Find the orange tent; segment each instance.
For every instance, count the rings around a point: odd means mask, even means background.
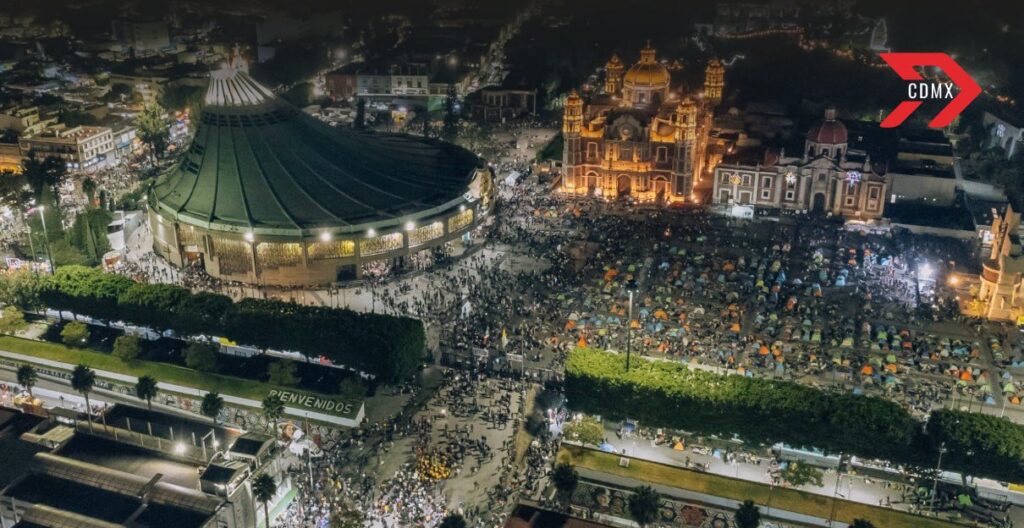
[[[739,333],[741,330],[741,325],[737,322],[733,322],[730,328],[730,331],[734,333]]]
[[[973,381],[973,377],[970,371],[969,370],[965,370],[960,373],[959,378],[960,380],[965,381]]]
[[[884,369],[889,372],[895,373],[899,370],[898,369],[897,365],[893,363],[890,363],[885,365]]]
[[[761,345],[759,349],[759,355],[764,356],[768,355],[769,354],[769,350],[767,346],[763,345]]]
[[[583,335],[580,335],[580,337],[577,343],[578,347],[587,347],[587,341]]]
[[[870,365],[864,365],[861,370],[861,374],[864,376],[869,376],[873,375],[874,371],[873,367]]]
[[[565,327],[565,331],[570,331],[575,329],[577,325],[577,321],[571,319],[566,322]]]

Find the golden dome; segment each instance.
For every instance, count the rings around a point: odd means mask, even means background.
[[[670,83],[670,74],[666,68],[656,61],[655,56],[655,51],[648,42],[648,46],[641,51],[641,57],[640,61],[629,69],[624,78],[624,83],[629,86],[640,87],[667,87]]]
[[[641,63],[635,65],[629,69],[625,76],[624,81],[625,84],[635,86],[655,86],[659,87],[668,86],[670,82],[670,75],[667,69],[659,64],[645,64]]]

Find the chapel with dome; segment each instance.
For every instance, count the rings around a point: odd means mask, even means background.
[[[724,158],[714,169],[713,203],[723,206],[752,206],[757,208],[833,214],[850,219],[872,220],[882,217],[890,182],[880,167],[872,163],[870,154],[862,148],[851,148],[847,127],[837,116],[837,109],[829,107],[825,110],[823,118],[813,123],[806,134],[802,152],[797,156],[787,156],[785,149],[766,148],[752,152],[738,151]]]
[[[635,201],[669,203],[693,200],[693,189],[705,167],[705,156],[714,108],[721,102],[724,83],[724,65],[714,58],[707,66],[703,93],[689,93],[680,86],[674,86],[671,71],[680,71],[683,66],[678,60],[667,67],[657,58],[656,50],[648,43],[640,52],[639,60],[628,69],[616,53],[606,64],[603,89],[593,93],[571,92],[565,102],[563,121],[563,167],[558,188],[561,192],[608,198],[628,197]]]

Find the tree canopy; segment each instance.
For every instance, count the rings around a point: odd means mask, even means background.
[[[154,103],[145,106],[136,118],[134,123],[139,137],[150,149],[154,158],[162,155],[167,146],[169,135],[169,126],[165,114],[165,110],[159,105]]]
[[[661,498],[657,491],[650,486],[641,486],[634,489],[632,494],[628,497],[627,510],[634,521],[642,527],[654,522],[661,507]]]
[[[408,317],[361,313],[346,309],[304,306],[283,301],[247,299],[235,304],[226,296],[210,293],[193,294],[179,286],[137,283],[126,277],[83,266],[63,266],[50,276],[27,280],[18,275],[0,276],[0,301],[14,302],[23,307],[38,304],[57,310],[63,310],[105,321],[122,321],[161,330],[172,329],[180,335],[212,335],[225,337],[240,344],[258,348],[300,352],[313,360],[322,356],[336,363],[367,373],[388,382],[407,379],[415,374],[423,357],[426,338],[422,322]]]
[[[760,525],[761,515],[760,511],[752,500],[745,500],[739,507],[735,513],[734,517],[735,523],[737,528],[756,528]]]
[[[577,349],[570,354],[566,364],[565,392],[570,408],[614,419],[635,418],[653,427],[669,427],[706,435],[735,436],[754,444],[771,445],[779,442],[794,446],[882,459],[909,466],[932,467],[937,462],[939,447],[943,442],[947,451],[942,467],[971,475],[1015,482],[1024,481],[1024,427],[998,416],[945,410],[933,411],[925,428],[897,403],[879,398],[826,391],[792,382],[713,373],[673,362],[635,361],[628,374],[625,370],[625,356],[589,349]]]

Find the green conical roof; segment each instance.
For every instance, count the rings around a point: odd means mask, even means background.
[[[195,138],[180,164],[157,182],[152,192],[159,212],[183,223],[213,229],[269,235],[306,236],[325,228],[343,231],[367,224],[400,223],[404,217],[457,202],[465,193],[481,161],[470,152],[452,144],[404,135],[371,133],[332,127],[299,111],[239,70],[220,70],[211,74],[211,81]]]

